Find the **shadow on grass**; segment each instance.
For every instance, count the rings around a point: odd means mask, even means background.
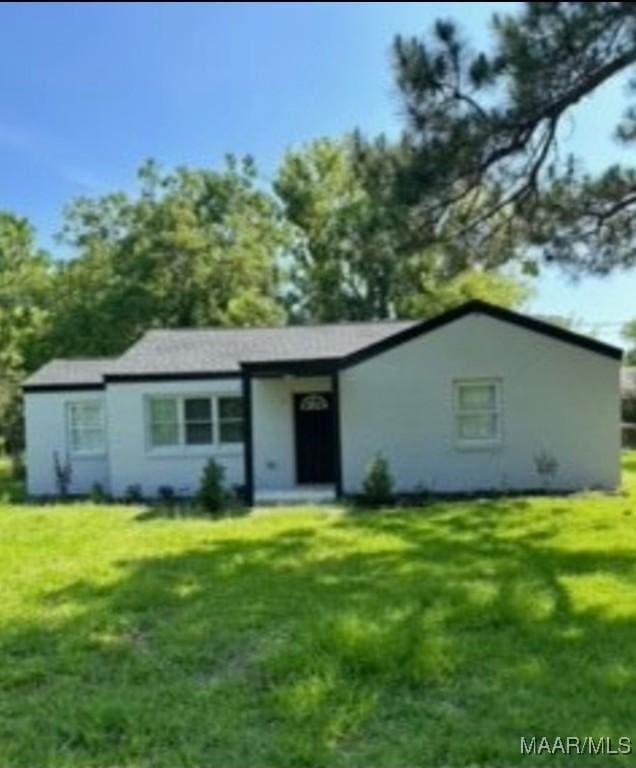
[[[210,521],[244,517],[251,511],[248,507],[234,505],[217,512],[211,512],[204,509],[193,502],[182,502],[184,503],[171,504],[153,503],[144,507],[135,518],[138,522],[148,522],[162,519],[171,520],[185,520],[189,519]]]
[[[467,510],[439,504],[418,512],[360,513],[332,520],[324,531],[299,522],[272,534],[213,539],[185,552],[118,561],[118,580],[102,584],[81,581],[47,594],[46,608],[59,610],[58,619],[7,626],[0,632],[1,681],[0,758],[3,765],[78,766],[99,764],[134,765],[316,766],[513,764],[518,758],[520,735],[632,735],[636,673],[636,553],[558,549],[554,543],[560,507],[539,526],[511,537],[501,536],[501,522],[526,512],[522,500],[482,502]],[[597,579],[628,595],[621,607],[594,590]],[[535,764],[571,764],[571,756],[537,757]],[[588,595],[587,608],[577,604],[574,594]],[[615,757],[612,764],[627,765],[627,758]]]

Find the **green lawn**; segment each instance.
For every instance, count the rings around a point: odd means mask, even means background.
[[[632,757],[519,757],[520,736],[628,736],[636,738],[636,452],[625,456],[624,494],[445,503],[399,512],[347,513],[337,508],[269,511],[221,521],[152,518],[139,507],[77,505],[38,507],[0,501],[0,767],[134,768],[322,766],[372,768],[388,766],[633,765]]]

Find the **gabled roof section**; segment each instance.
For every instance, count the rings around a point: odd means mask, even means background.
[[[79,358],[77,359],[55,359],[46,364],[25,380],[23,387],[24,392],[35,391],[80,390],[102,389],[104,385],[104,374],[117,362],[112,358]]]
[[[236,377],[241,375],[241,365],[265,361],[279,364],[330,359],[335,361],[367,346],[387,338],[414,325],[414,321],[389,321],[383,322],[234,329],[151,330],[128,350],[106,374],[106,380],[110,382],[138,380],[221,377]]]
[[[623,350],[587,336],[576,333],[547,322],[478,300],[472,300],[433,318],[417,323],[387,338],[371,344],[363,349],[351,353],[341,363],[341,367],[349,367],[386,351],[406,342],[435,330],[472,314],[481,314],[501,321],[616,360],[622,360]]]
[[[480,301],[472,301],[426,321],[394,321],[266,328],[224,329],[151,330],[118,359],[109,358],[53,360],[27,379],[23,388],[25,392],[99,389],[109,382],[157,381],[186,379],[237,378],[244,369],[259,374],[290,372],[309,375],[330,372],[356,364],[411,340],[472,314],[481,314],[616,360],[622,357],[621,349],[542,321]]]

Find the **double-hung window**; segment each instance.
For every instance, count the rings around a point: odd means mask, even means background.
[[[242,399],[237,397],[222,397],[218,399],[219,437],[221,443],[240,443],[243,439],[243,418]]]
[[[212,415],[213,409],[213,401],[210,397],[183,398],[183,412],[185,432],[184,438],[186,445],[211,445],[214,441],[213,419]]]
[[[243,441],[243,425],[242,402],[241,397],[225,396],[196,396],[167,396],[149,397],[146,408],[148,443],[150,449],[160,449],[211,446],[224,446],[228,444],[239,443]]]
[[[154,397],[149,400],[148,406],[149,414],[149,441],[152,447],[166,447],[178,445],[180,441],[180,430],[178,412],[179,401],[172,397]]]
[[[476,379],[471,380],[456,381],[454,387],[454,399],[456,438],[459,445],[470,447],[491,446],[499,444],[501,440],[501,389],[500,382],[495,379]]]
[[[105,452],[105,427],[104,404],[99,400],[85,400],[67,403],[67,427],[70,452],[74,455],[99,455]]]

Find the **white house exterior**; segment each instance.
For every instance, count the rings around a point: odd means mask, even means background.
[[[620,349],[545,323],[480,302],[472,302],[426,322],[395,322],[260,329],[151,331],[117,360],[52,361],[25,382],[28,493],[36,497],[57,493],[54,457],[72,467],[71,493],[88,493],[95,484],[118,498],[137,485],[146,496],[156,496],[163,485],[182,496],[195,494],[203,467],[211,456],[225,466],[227,484],[244,488],[248,502],[290,498],[326,498],[359,492],[368,463],[379,453],[387,459],[399,492],[460,493],[486,491],[613,489],[620,484]]]

